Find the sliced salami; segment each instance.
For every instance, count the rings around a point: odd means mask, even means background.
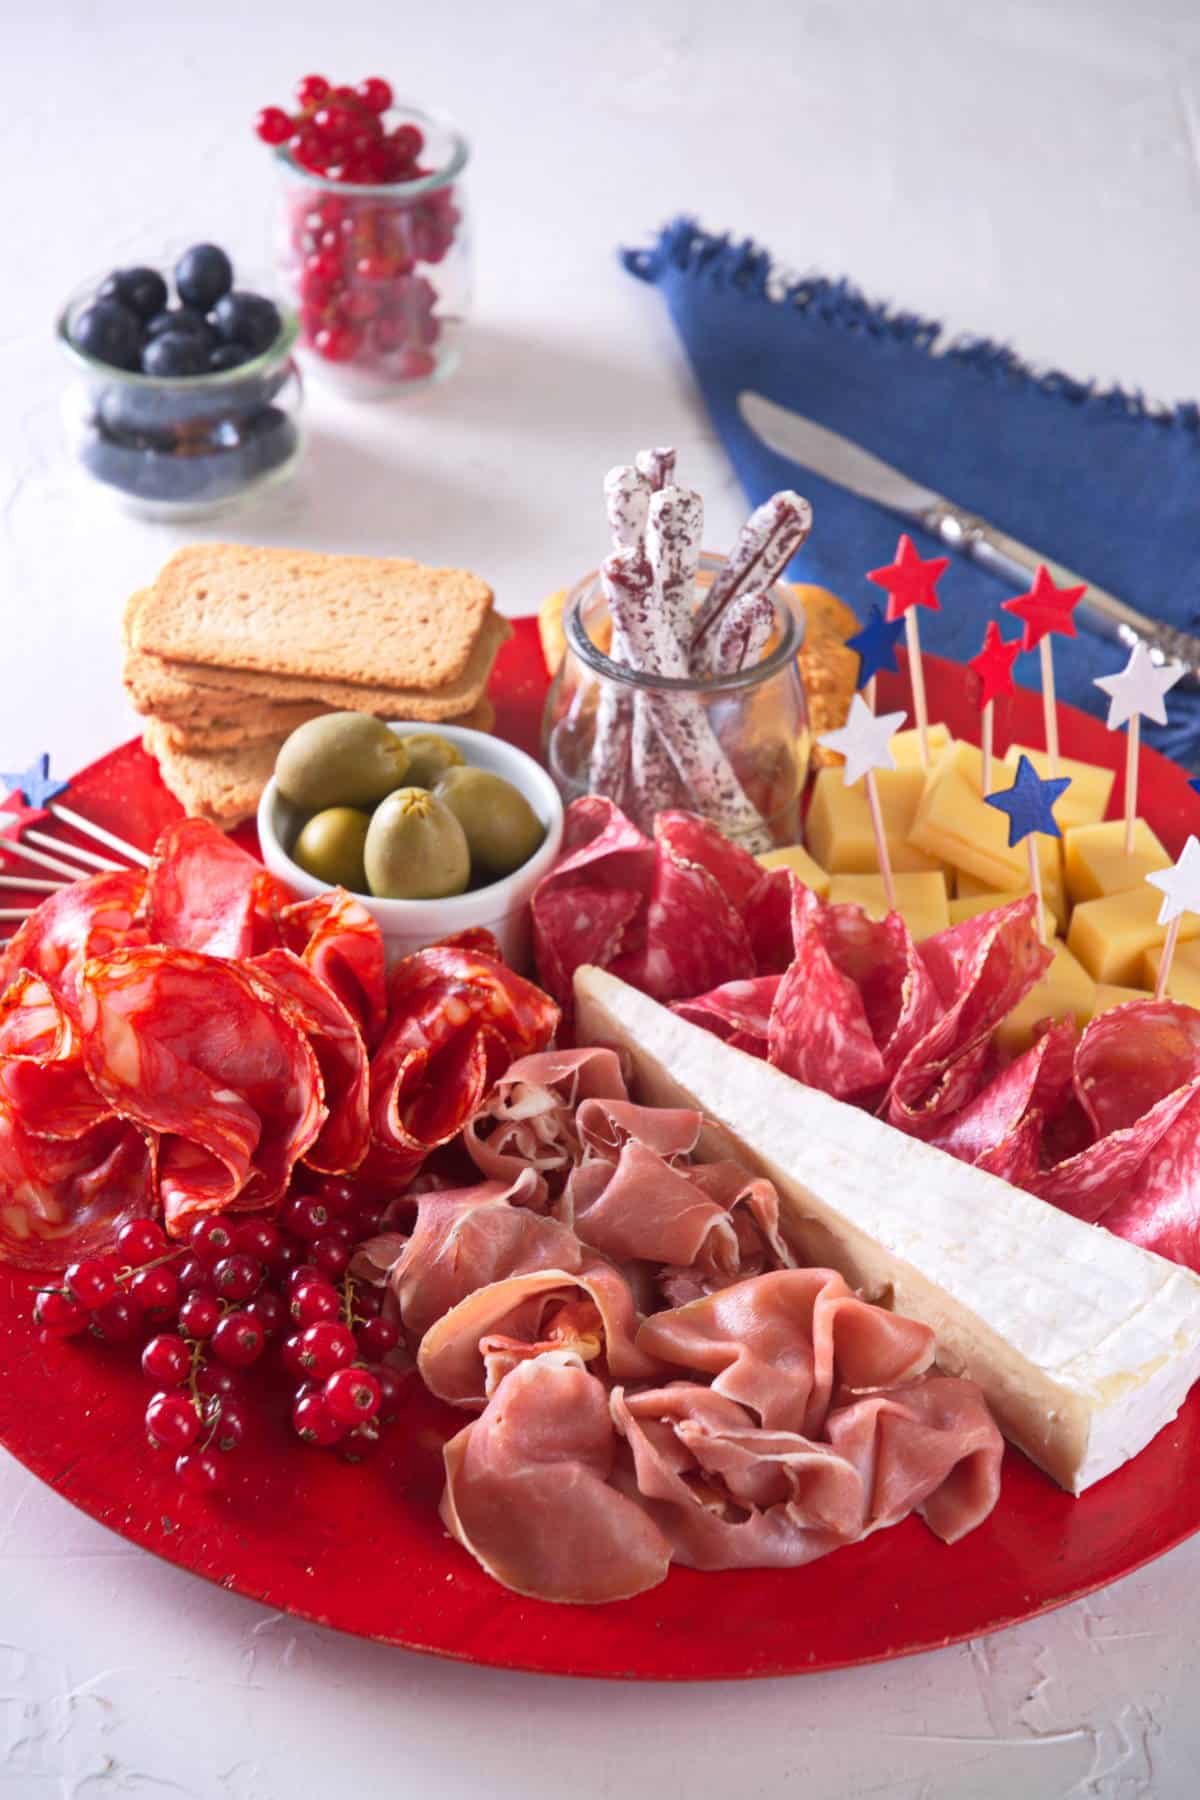
[[[383,1031],[387,1013],[384,945],[379,925],[362,901],[340,888],[310,900],[287,905],[280,915],[284,944],[306,962],[353,1016],[369,1048],[373,1047]]]
[[[316,1140],[302,1158],[307,1166],[323,1173],[344,1174],[355,1171],[365,1158],[370,1142],[369,1097],[369,1066],[365,1044],[354,1017],[310,965],[288,950],[277,948],[254,960],[251,966],[256,980],[264,983],[308,1038],[320,1067],[327,1118]]]
[[[233,958],[252,958],[283,942],[279,914],[293,898],[288,889],[218,828],[198,818],[186,818],[169,827],[158,839],[147,876],[143,919],[149,942]]]
[[[531,910],[536,961],[540,983],[566,1008],[571,1003],[571,983],[575,969],[588,961],[609,967],[649,896],[656,860],[655,848],[610,801],[598,796],[585,796],[567,807],[562,853],[534,892]]]
[[[755,962],[748,934],[737,909],[703,862],[682,859],[677,853],[673,839],[661,839],[645,916],[644,942],[637,948],[614,958],[609,965],[613,973],[662,1001],[681,999],[754,974]]]
[[[155,1208],[152,1148],[137,1127],[112,1115],[74,1138],[54,1138],[30,1133],[6,1108],[0,1105],[0,1259],[29,1270],[50,1271],[109,1247],[116,1232],[129,1220],[150,1215]]]
[[[0,998],[0,1103],[31,1135],[63,1139],[80,1138],[113,1111],[97,1092],[85,1070],[79,1033],[65,1006],[45,981],[23,970]]]
[[[23,969],[43,978],[71,1011],[75,1011],[79,975],[87,958],[105,955],[120,945],[146,943],[148,934],[135,921],[143,898],[145,878],[141,871],[103,872],[74,883],[46,899],[22,925],[0,955],[0,993]]]

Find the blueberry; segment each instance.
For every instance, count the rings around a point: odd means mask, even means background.
[[[78,348],[88,355],[106,364],[125,369],[134,369],[138,366],[142,341],[142,327],[138,316],[123,304],[111,299],[96,300],[81,312],[75,320],[71,336]]]
[[[253,353],[239,343],[222,343],[208,353],[208,369],[213,372],[224,372],[232,370],[251,360]]]
[[[232,288],[233,267],[226,253],[215,245],[203,243],[189,248],[175,265],[175,283],[180,299],[186,304],[206,313]]]
[[[166,305],[168,294],[167,286],[162,276],[151,267],[139,266],[110,273],[95,297],[99,300],[115,300],[144,320],[159,312]]]
[[[166,332],[181,333],[198,337],[207,345],[215,341],[215,335],[203,314],[190,307],[180,306],[157,313],[146,325],[147,337],[154,339]]]
[[[253,355],[261,354],[271,346],[281,331],[282,321],[274,304],[266,298],[246,292],[232,292],[222,297],[213,309],[212,321],[224,342],[241,344]]]
[[[147,344],[142,356],[142,369],[145,374],[157,377],[191,377],[208,372],[208,352],[206,344],[195,335],[187,332],[165,332]]]

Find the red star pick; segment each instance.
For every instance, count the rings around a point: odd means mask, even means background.
[[[966,664],[972,678],[970,686],[977,705],[981,710],[999,697],[1014,694],[1015,686],[1012,676],[1012,667],[1021,650],[1020,640],[1002,640],[999,624],[992,619],[987,624],[982,650]]]
[[[19,793],[12,793],[0,802],[0,836],[19,841],[25,827],[45,820],[47,816],[45,808],[25,806]]]
[[[921,559],[907,533],[899,538],[895,561],[890,565],[869,572],[867,578],[888,591],[887,620],[893,622],[902,617],[914,606],[924,606],[934,610],[941,610],[935,591],[936,584],[949,566],[949,558]]]
[[[1072,611],[1086,591],[1086,584],[1065,588],[1057,587],[1044,565],[1038,565],[1032,586],[1028,592],[1003,602],[1002,609],[1020,619],[1024,625],[1020,648],[1023,653],[1038,647],[1047,635],[1054,633],[1075,637],[1077,633]]]

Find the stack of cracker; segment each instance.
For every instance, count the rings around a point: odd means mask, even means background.
[[[495,658],[511,627],[493,611],[493,593],[482,580],[463,570],[430,568],[411,561],[209,544],[184,547],[166,564],[153,587],[134,593],[124,613],[124,683],[135,708],[146,717],[143,744],[158,763],[164,782],[188,812],[227,828],[253,813],[283,740],[304,721],[330,710],[361,710],[387,719],[458,723],[489,730],[494,717],[485,692]]]

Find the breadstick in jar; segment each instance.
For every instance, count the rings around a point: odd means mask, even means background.
[[[708,651],[705,642],[729,604],[747,588],[768,589],[777,581],[810,532],[813,514],[807,501],[793,492],[783,490],[752,512],[724,566],[719,571],[695,615],[692,642],[692,659],[702,668]]]

